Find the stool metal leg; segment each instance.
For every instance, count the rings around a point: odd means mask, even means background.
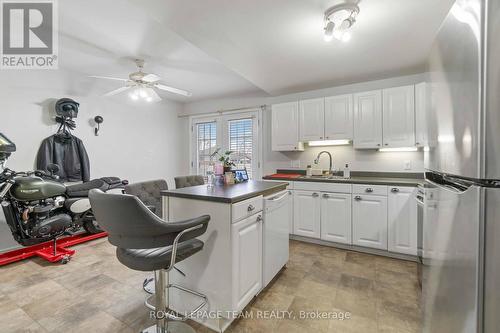
[[[145,329],[141,333],[197,333],[194,329],[185,323],[177,321],[167,321],[167,311],[169,304],[169,299],[168,290],[166,287],[169,283],[169,274],[163,269],[154,272],[155,278],[155,302],[156,324]]]

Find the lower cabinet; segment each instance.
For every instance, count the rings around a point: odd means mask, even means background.
[[[371,195],[358,195],[354,194],[352,202],[352,218],[353,244],[355,245],[379,249],[388,250],[387,235],[387,225],[388,221],[387,216],[387,196]]]
[[[339,193],[323,193],[321,197],[321,239],[323,240],[347,244],[352,244],[352,238],[351,231],[352,227],[351,220],[351,194]]]
[[[320,202],[320,192],[310,191],[295,190],[294,193],[293,203],[294,209],[294,219],[293,223],[294,227],[294,234],[296,235],[314,238],[320,238],[320,230],[321,226],[320,221],[320,211],[321,207]]]
[[[416,188],[412,187],[390,187],[388,195],[388,250],[392,252],[402,253],[412,255],[417,255],[417,207],[415,201],[415,196]]]
[[[259,291],[262,285],[262,214],[258,213],[240,221],[232,224],[232,247],[233,251],[232,262],[233,268],[232,272],[233,292],[232,291],[233,299],[232,301],[234,310],[239,311],[243,309]]]

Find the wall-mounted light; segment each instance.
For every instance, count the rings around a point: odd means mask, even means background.
[[[379,151],[382,152],[414,152],[418,151],[418,148],[416,147],[400,147],[396,148],[380,148]]]
[[[324,140],[322,141],[309,141],[308,144],[310,146],[328,146],[345,145],[349,145],[351,141],[349,140]]]
[[[325,11],[324,16],[324,41],[331,41],[334,37],[339,40],[345,42],[349,41],[351,38],[351,34],[349,30],[354,24],[356,21],[356,17],[359,13],[359,8],[357,5],[350,3],[344,3],[331,7]]]

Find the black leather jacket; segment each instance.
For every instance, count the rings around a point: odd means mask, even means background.
[[[55,134],[43,140],[39,149],[37,156],[37,170],[47,170],[47,166],[50,164],[56,164],[60,167],[60,171],[57,173],[62,181],[82,181],[86,182],[90,180],[90,164],[88,155],[82,141],[78,138],[72,135],[60,134]]]

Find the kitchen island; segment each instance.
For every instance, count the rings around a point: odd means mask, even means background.
[[[178,221],[206,214],[211,216],[207,232],[199,238],[205,243],[203,250],[192,257],[175,265],[185,276],[174,270],[169,273],[171,282],[208,295],[208,304],[194,320],[216,331],[224,331],[236,317],[239,312],[264,288],[263,281],[263,197],[278,194],[286,189],[288,182],[249,181],[241,184],[217,186],[211,189],[204,185],[162,191],[164,218],[169,221]],[[171,288],[170,293],[170,308],[181,313],[194,309],[200,300]],[[288,228],[286,228],[286,238],[288,242]]]

